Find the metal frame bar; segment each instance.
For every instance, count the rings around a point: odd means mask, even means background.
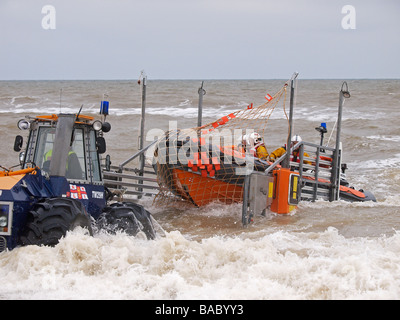
[[[295,72],[290,80],[290,103],[289,124],[289,129],[286,146],[287,146],[286,151],[287,155],[290,151],[289,152],[289,147],[291,144],[291,140],[293,125],[293,112],[294,106],[295,86],[295,81],[300,73]],[[284,163],[282,164],[285,168],[289,168],[290,164],[290,156],[286,157]]]

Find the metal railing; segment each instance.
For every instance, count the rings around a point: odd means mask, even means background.
[[[336,190],[340,184],[339,182],[340,176],[339,174],[333,174],[340,168],[340,150],[339,148],[338,164],[334,164],[336,149],[307,142],[301,142],[296,145],[294,150],[298,150],[298,159],[294,160],[292,154],[289,164],[291,170],[299,173],[301,183],[300,196],[301,200],[314,201],[318,199],[332,201],[337,199],[338,192]]]
[[[255,171],[245,177],[243,195],[242,220],[243,225],[247,225],[255,214],[262,214],[271,206],[272,199],[269,195],[274,194],[270,189],[274,182],[273,171],[281,166],[281,164],[288,165],[291,171],[298,173],[300,181],[298,199],[309,201],[314,201],[318,199],[332,201],[337,199],[339,193],[338,189],[340,185],[340,175],[338,171],[340,167],[341,153],[339,148],[338,153],[335,148],[324,146],[302,141],[293,146],[290,150],[279,158],[263,172]],[[293,151],[298,149],[298,157],[294,160]],[[288,154],[291,155],[289,161],[285,160]],[[335,164],[335,154],[337,154],[337,164]]]
[[[108,171],[103,165],[103,181],[105,186],[115,195],[121,199],[126,195],[134,195],[139,197],[146,196],[153,196],[157,195],[159,188],[157,181],[156,173],[151,165],[145,164],[145,152],[157,142],[157,140],[137,152],[118,166],[110,166]],[[135,159],[140,158],[140,168],[130,168],[126,166]]]
[[[117,196],[121,198],[125,195],[148,196],[153,196],[157,195],[159,188],[155,174],[154,170],[146,170],[143,175],[139,175],[139,170],[130,168],[124,168],[124,172],[119,172],[119,167],[115,166],[111,166],[110,171],[103,170],[103,181],[105,186],[112,192]]]

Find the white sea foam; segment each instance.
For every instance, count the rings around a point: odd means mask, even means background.
[[[365,138],[373,140],[392,141],[395,142],[400,142],[400,136],[396,136],[378,135],[372,135]]]
[[[349,162],[348,164],[355,167],[356,168],[369,169],[386,168],[384,169],[393,168],[400,168],[400,153],[394,153],[391,157],[378,159],[360,160]]]
[[[179,232],[167,233],[166,237],[153,241],[142,240],[121,234],[112,236],[103,233],[91,238],[79,230],[71,233],[54,248],[29,246],[0,254],[0,280],[2,284],[0,298],[7,299],[222,299],[398,299],[400,295],[400,279],[398,275],[400,235],[370,239],[362,238],[345,239],[335,228],[329,227],[324,232],[294,233],[280,231],[250,239],[238,237],[212,237],[197,241],[188,240]]]

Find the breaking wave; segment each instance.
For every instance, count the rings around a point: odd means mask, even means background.
[[[2,292],[0,298],[5,299],[216,299],[318,299],[398,299],[400,295],[400,280],[397,275],[399,262],[400,238],[398,232],[390,237],[348,239],[339,234],[337,229],[330,227],[322,232],[289,232],[281,231],[262,235],[260,230],[255,240],[242,237],[213,237],[195,241],[186,239],[179,231],[173,231],[154,241],[148,241],[121,234],[116,235],[100,234],[90,238],[82,229],[69,233],[55,248],[30,246],[0,254]]]

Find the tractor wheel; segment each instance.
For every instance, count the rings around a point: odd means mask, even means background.
[[[23,245],[43,245],[54,246],[58,243],[60,239],[66,235],[67,231],[71,231],[77,227],[80,226],[88,229],[90,235],[93,235],[90,218],[86,211],[86,210],[82,203],[76,200],[68,198],[51,198],[37,202],[30,212],[26,226],[20,238],[20,243]]]
[[[148,240],[155,239],[155,232],[150,213],[142,206],[134,203],[126,202],[116,202],[105,208],[101,216],[99,217],[98,222],[99,227],[113,233],[120,231],[132,236],[136,236],[138,232],[143,231]]]

